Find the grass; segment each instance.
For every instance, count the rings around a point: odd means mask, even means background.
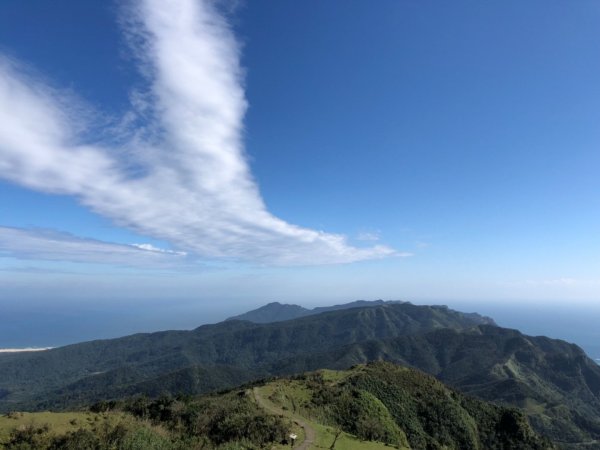
[[[390,450],[391,447],[379,442],[362,441],[352,435],[340,431],[333,427],[318,422],[314,410],[310,413],[303,405],[311,399],[311,392],[302,381],[292,380],[279,380],[267,384],[258,388],[262,397],[283,410],[285,416],[293,420],[296,417],[300,417],[316,430],[316,440],[309,450],[330,450],[335,441],[334,450]],[[341,381],[347,376],[347,372],[323,370],[319,372],[323,375],[323,379],[333,383]],[[298,433],[297,446],[303,442],[304,436],[302,428],[296,426],[293,432]],[[279,450],[287,449],[291,447],[278,445],[271,450]]]
[[[340,382],[347,378],[351,373],[350,371],[334,370],[326,369],[322,369],[316,372],[316,373],[320,374],[325,382]]]
[[[35,413],[21,412],[16,413],[11,413],[0,416],[0,443],[7,441],[11,431],[17,428],[31,425],[40,427],[47,424],[54,434],[64,434],[82,428],[89,428],[106,423],[112,425],[124,421],[130,421],[135,420],[130,415],[123,413],[101,413],[79,412],[39,412]]]
[[[317,438],[313,449],[330,449],[335,440],[335,450],[389,450],[393,447],[391,447],[379,442],[366,441],[362,441],[347,433],[341,432],[336,440],[336,436],[337,432],[334,428],[314,423],[312,423],[317,432]]]

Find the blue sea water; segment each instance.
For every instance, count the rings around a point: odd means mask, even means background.
[[[600,364],[600,307],[595,304],[585,305],[581,304],[549,302],[545,304],[533,304],[529,302],[514,303],[516,302],[504,303],[481,302],[476,304],[472,303],[460,304],[455,305],[456,309],[467,311],[475,311],[493,318],[502,327],[517,329],[526,334],[535,336],[542,335],[574,343],[581,347],[590,357]]]
[[[18,307],[0,305],[0,348],[55,347],[89,340],[113,338],[135,333],[159,331],[170,329],[192,329],[203,324],[218,322],[234,314],[226,308],[215,309],[210,305],[203,307],[167,301],[162,304],[124,303],[117,305],[90,304],[72,305],[42,305]]]

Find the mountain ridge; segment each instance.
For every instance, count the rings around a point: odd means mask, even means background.
[[[298,319],[299,318],[322,313],[347,309],[371,307],[386,305],[410,303],[410,302],[398,300],[393,300],[385,301],[380,299],[378,300],[358,300],[343,304],[315,307],[311,309],[294,304],[283,304],[279,302],[272,302],[250,311],[237,315],[229,317],[224,321],[232,321],[234,320],[247,321],[254,323],[273,323],[282,321]],[[497,325],[492,318],[475,313],[467,313],[461,312],[462,315],[468,316],[475,321],[493,325]],[[445,305],[430,305],[436,307],[450,309]]]
[[[28,397],[32,398],[44,390],[55,390],[100,372],[106,372],[123,367],[135,368],[143,380],[174,370],[191,366],[232,365],[249,369],[265,362],[292,357],[301,353],[323,351],[355,342],[421,332],[435,328],[465,328],[474,326],[476,322],[456,311],[433,306],[417,306],[406,303],[325,312],[285,322],[262,324],[234,320],[202,326],[190,331],[166,331],[151,333],[141,333],[114,339],[90,341],[36,353],[7,354],[0,356],[0,388],[11,392],[0,401],[0,409],[6,409],[9,401],[19,402]]]
[[[355,364],[383,360],[417,368],[464,392],[486,400],[523,408],[536,429],[557,441],[561,439],[574,444],[600,438],[600,368],[576,345],[549,338],[528,336],[516,331],[481,322],[480,317],[455,311],[443,306],[417,306],[407,302],[328,311],[291,320],[262,324],[236,320],[201,326],[193,330],[138,334],[116,339],[82,343],[33,354],[13,354],[0,356],[0,410],[63,408],[85,404],[93,401],[143,393],[155,396],[163,392],[204,393],[275,375],[285,375],[324,368],[345,369]]]

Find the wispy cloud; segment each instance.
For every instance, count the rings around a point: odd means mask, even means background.
[[[165,249],[159,248],[151,244],[145,243],[142,244],[137,243],[131,244],[131,245],[135,247],[146,251],[157,252],[165,254],[169,254],[176,255],[185,256],[188,254],[185,252],[180,251],[176,251]]]
[[[362,232],[357,235],[357,240],[362,241],[372,242],[379,241],[380,239],[380,233],[378,232]]]
[[[70,234],[38,229],[28,230],[6,227],[0,227],[0,255],[20,259],[31,260],[66,261],[84,263],[100,263],[125,266],[147,268],[168,268],[190,264],[184,254],[156,248],[152,246],[115,244],[92,239],[83,239]]]
[[[519,280],[515,280],[500,282],[499,285],[515,290],[521,289],[536,290],[553,293],[559,293],[569,292],[571,296],[574,292],[585,291],[596,292],[600,285],[600,279],[594,278],[576,278],[565,276],[563,277],[556,277]]]
[[[600,284],[600,280],[588,279],[582,279],[567,277],[559,277],[561,278],[537,279],[533,279],[527,280],[525,284],[531,286],[544,286],[567,287],[572,287],[591,286]]]
[[[75,272],[64,270],[54,269],[42,267],[30,266],[4,266],[0,268],[0,272],[6,272],[14,274],[16,273],[31,274],[72,274]],[[2,256],[2,252],[0,249],[0,256]]]
[[[240,65],[240,47],[229,26],[210,1],[178,0],[143,0],[130,4],[128,12],[133,19],[123,22],[148,85],[132,93],[132,109],[124,118],[112,120],[120,126],[104,131],[111,139],[101,139],[96,129],[83,120],[81,102],[68,98],[22,70],[14,61],[0,58],[0,176],[32,189],[75,196],[89,208],[138,233],[170,242],[176,249],[206,258],[242,260],[271,264],[313,264],[344,263],[393,255],[394,250],[381,245],[365,248],[350,246],[344,236],[292,225],[270,214],[263,201],[245,158],[243,142],[243,120],[247,106],[243,86],[243,71]]]

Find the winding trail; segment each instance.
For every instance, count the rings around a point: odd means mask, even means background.
[[[260,393],[258,387],[253,387],[253,395],[256,401],[259,406],[273,414],[284,416],[290,418],[299,426],[304,429],[305,438],[301,445],[294,447],[297,450],[309,450],[315,441],[316,437],[316,430],[303,419],[300,417],[282,409],[274,405],[263,397]]]

